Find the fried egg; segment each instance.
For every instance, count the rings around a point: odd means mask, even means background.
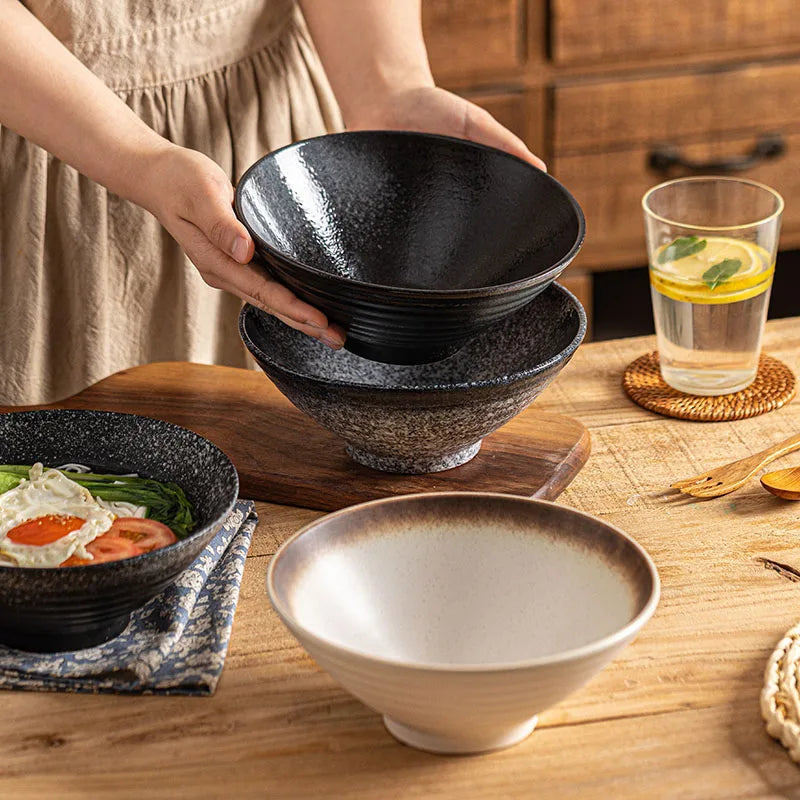
[[[85,546],[108,530],[116,517],[110,503],[101,504],[93,498],[89,491],[54,469],[44,469],[40,462],[31,467],[28,479],[22,480],[17,487],[0,495],[0,563],[16,565],[22,567],[57,567],[72,555],[92,561],[92,557]],[[55,539],[41,544],[25,543],[37,540]]]

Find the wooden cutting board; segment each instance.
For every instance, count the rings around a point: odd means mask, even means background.
[[[396,475],[375,471],[353,462],[345,452],[343,441],[297,410],[262,373],[243,369],[178,362],[164,362],[128,369],[108,377],[67,400],[45,406],[0,407],[2,412],[49,408],[99,409],[141,414],[182,425],[213,441],[232,459],[240,475],[241,497],[322,510],[333,510],[371,499],[405,493],[460,490],[493,491],[554,499],[569,484],[587,460],[590,450],[590,436],[582,424],[574,419],[529,408],[498,431],[486,438],[478,455],[468,463],[451,470],[427,475]]]

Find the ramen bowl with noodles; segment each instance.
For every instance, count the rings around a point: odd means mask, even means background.
[[[238,474],[227,456],[211,442],[190,431],[167,422],[134,415],[99,411],[47,410],[0,414],[0,465],[24,465],[14,487],[3,486],[8,474],[0,470],[0,643],[25,650],[48,651],[74,650],[96,645],[121,633],[133,612],[172,583],[204,549],[234,505],[238,492]],[[119,499],[130,476],[180,488],[192,509],[193,527],[183,529],[179,521],[165,533],[150,514],[162,513]],[[50,469],[57,466],[78,464],[92,469],[92,476],[112,476],[112,490],[82,490],[97,483],[89,476]],[[159,536],[169,539],[154,542],[146,537]],[[106,555],[123,546],[127,552]],[[95,496],[92,491],[104,491],[106,498]],[[129,530],[143,525],[151,531]]]

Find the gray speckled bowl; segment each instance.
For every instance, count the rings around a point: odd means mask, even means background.
[[[348,454],[361,464],[388,472],[420,474],[445,470],[465,463],[477,454],[483,439],[528,406],[568,362],[586,333],[586,316],[578,300],[563,287],[553,284],[526,306],[483,333],[447,359],[431,364],[404,366],[376,363],[346,351],[335,352],[252,306],[244,306],[240,316],[240,333],[251,354],[284,395],[298,408],[346,441]]]
[[[173,545],[133,558],[96,565],[49,569],[0,566],[0,643],[27,650],[46,651],[76,650],[97,644],[118,635],[127,625],[131,612],[162,591],[199,555],[232,508],[238,493],[238,475],[232,463],[218,447],[191,431],[169,423],[135,415],[99,411],[47,410],[0,414],[0,464],[31,464],[39,460],[48,467],[68,463],[82,463],[102,471],[137,474],[163,481],[173,481],[180,485],[194,506],[199,522],[193,534]]]

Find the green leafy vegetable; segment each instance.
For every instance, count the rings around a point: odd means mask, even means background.
[[[707,241],[696,236],[691,236],[687,237],[680,237],[676,239],[660,252],[658,256],[658,262],[661,264],[678,260],[701,251],[706,247]]]
[[[737,272],[741,268],[742,264],[741,259],[726,259],[713,265],[703,273],[702,279],[710,289],[714,289],[720,284],[725,282]]]
[[[147,516],[168,525],[179,539],[185,538],[195,528],[196,520],[193,508],[180,486],[172,482],[164,483],[147,478],[62,471],[70,479],[89,490],[94,497],[113,502],[126,502],[139,506],[148,507]],[[0,494],[16,487],[23,479],[28,478],[31,467],[18,465],[0,465]]]
[[[0,472],[0,494],[4,493],[7,491],[16,487],[21,479],[15,475],[10,473]]]

